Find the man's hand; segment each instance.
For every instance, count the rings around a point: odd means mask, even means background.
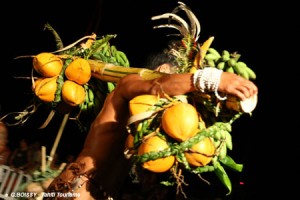
[[[253,95],[257,95],[258,91],[257,87],[253,82],[246,79],[236,74],[228,72],[223,72],[221,76],[220,82],[219,84],[218,91],[223,93],[227,95],[232,95],[237,97],[242,100],[244,100],[253,96]]]

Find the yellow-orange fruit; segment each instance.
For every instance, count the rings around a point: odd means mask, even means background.
[[[165,132],[171,137],[181,142],[186,140],[196,135],[197,134],[199,118],[198,119],[198,114],[196,108],[192,105],[188,103],[186,103],[180,102],[170,107],[165,110],[162,116],[162,127]]]
[[[61,92],[63,100],[68,104],[72,106],[76,106],[84,102],[85,98],[85,90],[83,86],[76,83],[72,81],[68,80],[66,80],[63,85],[62,87],[62,91]]]
[[[42,78],[37,79],[35,82],[35,86],[33,89],[36,96],[41,100],[45,102],[50,102],[54,101],[57,88],[57,75],[56,77]]]
[[[86,59],[80,58],[78,58],[74,60],[66,67],[65,71],[65,75],[69,81],[70,80],[71,80],[81,85],[85,84],[90,80],[91,76],[91,69],[90,65]]]
[[[63,61],[56,55],[52,53],[44,52],[41,53],[33,57],[33,66],[36,72],[37,72],[44,77],[53,77],[59,75],[62,69],[63,65]]]
[[[166,141],[158,136],[155,136],[148,138],[139,146],[138,151],[138,155],[141,155],[145,153],[152,152],[157,152],[165,150],[169,148],[169,147]],[[175,158],[172,154],[171,156],[155,159],[157,160],[150,160],[143,163],[143,168],[144,168],[150,171],[158,173],[165,172],[170,169],[173,165],[175,161]]]
[[[155,104],[159,101],[159,97],[156,95],[152,95],[147,94],[143,95],[137,96],[136,97],[130,100],[129,105],[130,114],[133,115],[135,115],[146,111]]]
[[[211,162],[213,156],[215,152],[215,147],[212,140],[208,137],[206,137],[199,142],[192,146],[192,147],[189,151],[184,153],[185,156],[189,164],[190,164],[197,167],[200,166],[204,166]]]

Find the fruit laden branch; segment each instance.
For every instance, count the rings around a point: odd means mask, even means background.
[[[129,134],[126,141],[124,153],[128,159],[132,159],[133,164],[144,168],[155,173],[170,172],[171,179],[162,183],[166,185],[181,185],[183,180],[180,175],[183,170],[199,175],[206,172],[213,172],[227,189],[229,195],[233,187],[224,167],[236,171],[241,172],[244,165],[236,163],[228,154],[233,147],[231,134],[233,122],[244,114],[250,114],[255,109],[257,101],[256,96],[246,101],[240,101],[232,96],[222,101],[212,92],[199,93],[195,92],[186,95],[160,97],[153,95],[143,95],[136,97],[129,102],[131,116],[128,125]],[[143,68],[132,68],[125,54],[110,43],[117,35],[107,35],[97,38],[96,34],[84,37],[64,48],[57,33],[47,24],[48,30],[52,31],[59,48],[56,52],[42,52],[36,55],[25,56],[33,59],[32,88],[36,104],[47,104],[54,110],[59,110],[62,106],[68,106],[79,126],[86,131],[90,124],[102,108],[106,95],[113,91],[119,79],[129,74],[139,74],[144,80],[151,80],[166,74]],[[256,76],[255,72],[241,60],[241,55],[236,52],[231,53],[226,50],[220,52],[211,47],[214,37],[210,37],[201,44],[198,42],[200,30],[200,22],[186,5],[180,2],[178,6],[172,12],[153,17],[152,20],[168,19],[168,24],[159,25],[154,28],[168,27],[177,29],[181,34],[182,47],[173,51],[179,64],[177,73],[194,73],[197,69],[213,68],[237,74],[245,78],[254,80]],[[34,112],[21,112],[14,118],[23,122]],[[180,11],[184,11],[190,21],[190,26],[176,14]]]

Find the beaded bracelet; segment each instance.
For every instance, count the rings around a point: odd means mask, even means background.
[[[213,91],[214,92],[216,97],[220,100],[226,100],[227,98],[227,96],[221,97],[218,92],[218,87],[220,82],[221,74],[224,72],[221,70],[216,68],[212,68],[208,67],[207,68],[201,69],[199,69],[194,73],[193,78],[193,84],[197,90],[201,91],[202,92],[208,91],[211,92]]]

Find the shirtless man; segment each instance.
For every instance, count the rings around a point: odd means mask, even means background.
[[[120,79],[115,90],[108,95],[101,111],[93,122],[91,126],[82,150],[74,162],[67,166],[65,170],[51,183],[46,192],[60,192],[65,193],[69,192],[79,194],[81,196],[73,199],[83,199],[84,200],[95,199],[113,199],[109,196],[114,196],[120,188],[128,172],[129,164],[123,153],[125,140],[128,134],[126,127],[129,116],[130,118],[128,104],[131,99],[139,95],[146,94],[150,94],[164,96],[163,92],[170,96],[186,94],[190,92],[199,91],[199,83],[200,79],[191,73],[185,73],[183,74],[168,74],[153,80],[145,80],[137,74],[130,74]],[[235,96],[242,100],[258,94],[258,87],[252,82],[232,73],[218,71],[219,75],[219,84],[215,85],[218,92]],[[170,64],[162,64],[157,69],[169,68]]]

